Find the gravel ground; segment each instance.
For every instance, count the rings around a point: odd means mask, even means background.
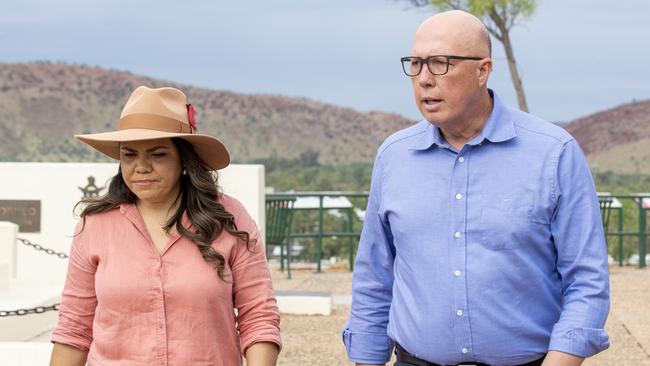
[[[612,305],[606,328],[610,337],[611,348],[584,362],[584,366],[650,366],[650,268],[645,269],[610,267]],[[282,315],[281,327],[284,346],[278,362],[279,366],[315,366],[350,365],[346,357],[340,334],[349,314],[349,305],[334,305],[331,316],[312,316]],[[318,291],[330,292],[336,297],[346,297],[351,295],[351,273],[341,270],[328,270],[318,275],[311,270],[293,270],[293,280],[286,279],[286,275],[278,270],[273,269],[272,273],[275,290]],[[51,335],[47,332],[33,339],[33,341],[47,341]]]
[[[611,309],[606,326],[610,339],[611,347],[583,364],[590,366],[594,365],[619,366],[650,366],[650,269],[610,267],[611,285]]]
[[[650,269],[645,269],[610,267],[612,305],[606,328],[610,337],[611,348],[584,362],[584,366],[650,366]],[[333,307],[333,314],[329,316],[305,316],[283,315],[281,324],[284,347],[279,359],[279,366],[315,365],[350,365],[346,357],[340,334],[349,314],[349,306],[338,305]],[[293,270],[293,280],[286,279],[286,275],[277,270],[272,270],[274,286],[276,290],[328,291],[337,296],[349,296],[351,292],[351,273],[343,271],[329,271],[318,274],[310,270]]]

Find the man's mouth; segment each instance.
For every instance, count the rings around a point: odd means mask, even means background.
[[[443,99],[429,98],[423,98],[423,102],[427,105],[428,105],[432,106],[437,104],[443,101],[441,100]]]
[[[436,98],[432,98],[426,97],[428,98],[422,98],[423,109],[429,112],[434,112],[438,110],[443,100],[441,99]]]

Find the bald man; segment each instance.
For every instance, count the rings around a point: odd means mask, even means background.
[[[412,82],[415,100],[424,120],[389,137],[378,150],[372,176],[371,190],[353,277],[353,297],[350,318],[342,336],[351,362],[382,365],[389,361],[394,346],[398,365],[580,365],[584,359],[606,349],[610,343],[603,328],[609,309],[609,282],[605,242],[594,184],[583,154],[575,140],[565,130],[533,116],[505,106],[487,84],[492,68],[489,33],[479,19],[465,12],[453,11],[431,16],[417,29],[410,56],[402,58],[403,69]]]

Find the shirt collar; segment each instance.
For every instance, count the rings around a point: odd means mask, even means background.
[[[493,99],[493,108],[491,113],[481,132],[479,142],[485,139],[493,143],[497,143],[507,141],[516,137],[517,136],[514,124],[513,116],[509,113],[507,108],[496,94],[490,88],[488,90]]]
[[[424,131],[416,136],[415,140],[409,149],[416,150],[426,150],[430,148],[434,144],[439,146],[445,143],[443,139],[438,128],[431,123],[427,122]]]
[[[514,122],[506,107],[494,91],[488,88],[488,90],[493,100],[493,108],[491,113],[482,130],[480,135],[468,142],[468,144],[475,145],[487,140],[494,143],[503,142],[511,139],[517,136],[514,126]],[[438,127],[429,122],[423,133],[419,134],[410,148],[414,150],[424,150],[429,149],[432,145],[443,146],[448,145],[444,140]]]
[[[146,233],[146,227],[144,223],[143,219],[139,211],[134,203],[121,203],[119,209],[121,213],[141,231]],[[182,226],[193,232],[194,228],[188,215],[187,212],[183,212],[181,220]],[[175,224],[170,230],[170,236],[173,237],[176,235],[181,235],[177,232]]]
[[[135,204],[131,203],[121,203],[119,207],[120,212],[139,229],[144,229],[144,223],[140,214]]]

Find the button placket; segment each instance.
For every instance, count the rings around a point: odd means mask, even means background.
[[[467,307],[468,292],[465,274],[466,270],[467,242],[466,238],[467,216],[467,197],[469,177],[469,164],[467,164],[471,148],[467,147],[462,150],[462,156],[459,154],[454,157],[455,162],[453,167],[450,191],[452,195],[451,215],[452,238],[450,244],[454,244],[450,247],[452,272],[453,305],[451,309],[454,325],[454,342],[458,350],[464,355],[470,354],[471,337]]]
[[[163,278],[163,264],[161,256],[156,256],[156,263],[154,267],[153,276],[155,280],[155,293],[156,321],[158,324],[156,331],[156,346],[155,344],[157,364],[162,366],[167,365],[167,334],[166,323]]]

